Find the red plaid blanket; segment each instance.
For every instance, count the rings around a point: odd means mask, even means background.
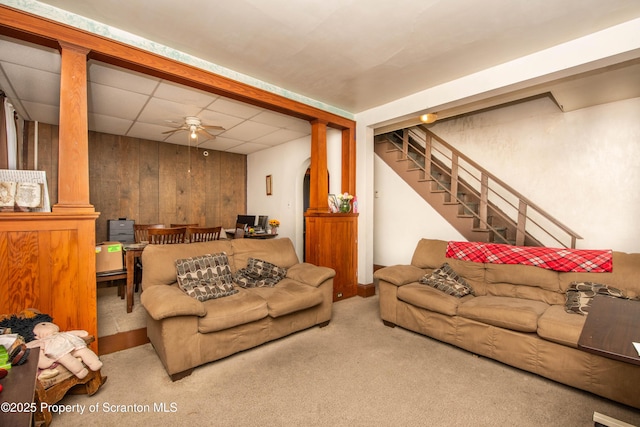
[[[447,246],[446,257],[459,259],[467,261],[500,264],[516,264],[529,265],[561,272],[611,272],[613,268],[612,257],[612,250],[596,250],[516,246],[476,242],[456,242],[450,241]]]

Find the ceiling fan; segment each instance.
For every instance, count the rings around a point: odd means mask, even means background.
[[[211,138],[215,138],[216,136],[210,133],[207,129],[219,130],[223,131],[226,129],[222,127],[214,125],[202,125],[201,120],[197,117],[189,116],[185,117],[185,121],[183,125],[179,127],[169,131],[162,132],[162,134],[172,134],[179,131],[189,131],[191,139],[197,139],[197,132],[203,132],[210,136]]]

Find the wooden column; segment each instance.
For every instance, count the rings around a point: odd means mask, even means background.
[[[325,213],[329,211],[328,202],[328,178],[327,155],[327,123],[319,120],[315,120],[311,122],[311,156],[310,175],[311,184],[309,197],[310,197],[308,213],[316,213],[318,212]]]
[[[342,129],[342,173],[341,171],[342,180],[341,184],[342,192],[348,192],[349,194],[356,195],[356,147],[354,135],[354,129],[350,128]]]
[[[87,55],[90,49],[65,42],[60,42],[61,50],[60,114],[59,133],[59,152],[58,201],[53,207],[53,211],[78,212],[94,212],[94,208],[89,202],[88,132],[87,91]]]

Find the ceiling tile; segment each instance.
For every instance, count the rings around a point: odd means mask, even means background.
[[[184,123],[185,116],[196,116],[202,110],[199,107],[182,104],[176,101],[172,101],[156,98],[155,97],[150,99],[138,118],[142,122],[160,125],[167,125],[165,130],[169,130],[173,127],[177,127]]]
[[[203,148],[222,151],[226,151],[231,148],[236,147],[244,143],[241,141],[228,138],[220,137],[215,138],[217,139],[211,139],[199,145],[199,148]]]
[[[88,116],[89,129],[93,131],[115,135],[125,135],[127,131],[133,123],[133,121],[110,116],[90,113]]]
[[[248,142],[235,147],[226,150],[226,151],[235,153],[240,154],[249,154],[265,149],[270,148],[270,146],[266,145],[259,144]]]
[[[219,112],[222,112],[234,116],[247,119],[252,117],[256,115],[262,111],[262,109],[246,104],[242,103],[232,100],[226,98],[220,97],[206,109]]]
[[[286,129],[280,129],[265,136],[254,139],[252,142],[273,146],[309,135],[309,133],[300,132],[292,130]]]
[[[60,70],[61,58],[59,51],[21,41],[0,36],[0,60],[19,65],[27,66],[33,68],[59,74]]]
[[[88,106],[89,112],[99,114],[111,116],[124,119],[133,119],[137,117],[149,98],[149,96],[95,83],[89,83],[88,92]]]
[[[90,60],[88,64],[88,80],[97,83],[137,93],[151,95],[158,85],[160,81],[160,79],[118,67],[112,65]]]
[[[198,116],[201,120],[203,125],[216,125],[225,128],[225,130],[229,130],[243,122],[243,119],[238,117],[209,110],[203,110]],[[213,132],[211,132],[215,134],[219,131]]]
[[[152,140],[161,141],[165,139],[167,135],[163,135],[162,132],[167,131],[167,127],[162,126],[158,125],[140,122],[135,122],[129,131],[126,135],[128,136]]]
[[[3,68],[17,95],[21,100],[53,105],[59,105],[60,93],[59,89],[60,85],[60,75],[51,72],[45,71],[14,64],[3,63]]]
[[[221,134],[225,137],[246,141],[251,141],[255,139],[277,131],[279,128],[259,123],[248,121],[246,121],[231,129]]]
[[[154,93],[154,97],[166,100],[177,101],[183,104],[198,107],[201,109],[206,107],[216,100],[217,96],[203,91],[191,88],[166,81],[162,81]]]
[[[58,125],[59,121],[59,107],[46,104],[42,104],[28,101],[23,101],[22,103],[29,113],[31,120],[49,124]]]

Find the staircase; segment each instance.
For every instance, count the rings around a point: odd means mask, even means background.
[[[375,136],[375,153],[383,160],[457,230],[469,241],[493,242],[525,246],[575,247],[576,241],[581,237],[476,163],[440,138],[422,125]]]

